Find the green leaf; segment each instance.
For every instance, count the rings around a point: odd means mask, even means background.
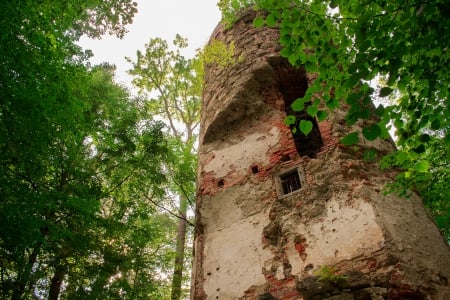
[[[338,5],[337,1],[336,0],[332,0],[329,5],[331,9],[333,9],[337,7]]]
[[[326,102],[326,105],[328,108],[335,109],[339,106],[339,100],[336,98],[331,98],[330,100]]]
[[[363,135],[367,140],[372,141],[374,140],[381,135],[382,132],[380,128],[377,124],[374,124],[367,128],[363,128],[362,131]]]
[[[429,162],[427,160],[423,160],[416,163],[415,168],[415,170],[421,173],[427,173],[429,169]]]
[[[426,134],[423,134],[419,136],[419,141],[423,143],[426,143],[430,141],[431,140],[430,135]]]
[[[359,141],[358,133],[356,132],[352,132],[354,133],[351,133],[342,138],[341,141],[342,144],[347,146],[355,144]]]
[[[307,120],[301,120],[299,126],[300,131],[304,134],[307,135],[312,131],[313,125],[311,121]]]
[[[287,58],[291,56],[292,54],[292,52],[290,48],[289,47],[285,47],[280,51],[280,55],[285,58]]]
[[[308,115],[312,116],[310,117],[315,117],[318,111],[318,107],[315,105],[309,105],[306,110],[307,110]]]
[[[298,52],[294,53],[293,53],[288,56],[288,60],[291,65],[296,66],[298,61],[299,61],[299,59]]]
[[[395,153],[396,155],[394,156],[397,164],[401,164],[408,160],[409,156],[408,153],[407,153],[403,151],[399,151]]]
[[[364,160],[369,162],[374,161],[376,157],[376,153],[377,153],[375,150],[371,149],[367,150],[366,149],[363,153],[363,158]]]
[[[291,125],[295,125],[296,121],[296,117],[293,115],[288,115],[284,120],[285,125],[289,126]]]
[[[323,121],[327,118],[328,114],[327,111],[321,110],[317,112],[317,117],[319,121]]]
[[[317,18],[316,21],[317,28],[318,26],[319,28],[324,26],[325,25],[325,21],[321,18]]]
[[[393,92],[393,91],[394,90],[389,87],[385,87],[381,88],[381,89],[379,93],[379,97],[385,97],[389,95]]]
[[[265,22],[263,18],[261,16],[257,16],[253,21],[253,26],[256,28],[260,28],[260,27],[264,26]]]
[[[295,111],[303,111],[304,109],[304,101],[306,101],[302,98],[300,98],[296,99],[291,105],[291,108]]]
[[[369,118],[371,114],[371,109],[367,107],[362,108],[359,112],[359,117],[363,119],[369,119]]]
[[[394,120],[394,124],[396,128],[403,128],[404,124],[403,120],[399,119],[395,119],[397,120]]]
[[[345,119],[348,125],[351,125],[355,124],[358,118],[357,114],[354,112],[350,113],[348,113],[345,117]]]
[[[376,115],[381,118],[382,117],[383,117],[385,110],[384,106],[380,104],[376,109],[375,111],[375,115]]]
[[[441,125],[439,119],[435,119],[431,124],[431,129],[436,130],[437,130],[441,129]]]
[[[350,106],[354,106],[358,104],[358,100],[360,99],[361,95],[360,93],[352,93],[347,97],[346,102],[346,103],[352,105]]]
[[[426,150],[425,145],[421,144],[420,145],[412,149],[415,153],[420,154],[425,152]]]
[[[285,34],[281,36],[280,40],[281,44],[286,45],[288,45],[290,43],[291,39],[291,35],[289,34]],[[288,53],[288,55],[284,55],[282,54],[283,57],[285,57],[289,55]],[[282,51],[285,49],[286,49],[285,47]]]
[[[354,74],[356,75],[353,75],[344,82],[343,87],[346,88],[352,88],[359,82],[360,76],[358,74]]]
[[[444,138],[445,139],[443,139],[446,144],[446,145],[450,145],[450,132],[447,132],[447,133]]]
[[[266,23],[268,27],[274,27],[276,24],[276,19],[274,15],[273,14],[269,14],[266,19]]]

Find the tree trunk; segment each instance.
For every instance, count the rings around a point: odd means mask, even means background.
[[[61,287],[65,273],[65,267],[60,265],[58,265],[55,270],[55,272],[51,280],[51,284],[50,286],[48,300],[58,300],[60,292]]]
[[[18,300],[22,299],[23,294],[25,291],[26,286],[29,284],[29,280],[32,270],[34,264],[35,264],[37,257],[38,253],[40,250],[41,243],[38,243],[38,246],[34,248],[28,259],[28,264],[26,264],[25,268],[19,274],[18,278],[15,283],[13,292],[11,298],[11,300]]]
[[[187,213],[187,207],[188,205],[186,197],[184,195],[180,195],[180,212],[181,218],[179,218],[177,233],[177,240],[175,258],[173,277],[172,284],[171,296],[171,300],[180,300],[182,292],[182,283],[184,264],[184,257],[186,237],[187,223],[186,217]]]
[[[22,296],[24,292],[26,283],[24,285],[22,282],[18,282],[13,291],[11,298],[11,300],[18,300],[22,299]]]

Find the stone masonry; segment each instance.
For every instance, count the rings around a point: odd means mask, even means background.
[[[382,188],[395,177],[395,171],[381,172],[376,163],[366,162],[362,157],[363,150],[374,149],[379,157],[395,149],[391,141],[367,141],[363,139],[355,146],[341,146],[338,141],[348,133],[360,128],[360,123],[349,127],[344,120],[346,106],[331,112],[326,120],[315,124],[313,132],[307,137],[294,135],[284,123],[291,101],[303,95],[315,77],[301,69],[293,69],[279,54],[278,31],[272,28],[254,28],[251,23],[256,13],[248,12],[231,28],[226,30],[219,24],[211,37],[227,44],[235,43],[236,63],[225,68],[212,64],[207,66],[203,99],[200,140],[197,197],[197,215],[194,248],[195,253],[191,296],[193,300],[210,299],[331,299],[335,300],[380,299],[450,299],[450,250],[437,228],[424,209],[420,198],[413,196],[406,200],[393,194],[385,195]]]

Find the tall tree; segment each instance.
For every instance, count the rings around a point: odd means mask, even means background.
[[[86,55],[75,43],[84,32],[95,38],[106,32],[122,36],[136,9],[134,3],[128,0],[104,1],[4,1],[0,3],[0,23],[2,30],[0,37],[0,172],[0,278],[2,299],[28,299],[40,297],[51,299],[91,299],[108,298],[137,299],[160,298],[165,293],[159,286],[165,281],[158,274],[167,271],[168,258],[164,246],[172,235],[166,230],[173,227],[173,222],[149,201],[163,196],[164,192],[160,187],[166,178],[160,162],[166,158],[168,150],[161,123],[153,121],[149,115],[141,113],[140,103],[130,98],[126,90],[113,82],[113,67],[106,65],[94,68],[86,67]]]
[[[381,0],[369,1],[327,0],[297,1],[239,0],[221,0],[218,4],[222,10],[225,22],[232,23],[242,9],[250,7],[260,12],[253,22],[255,26],[277,27],[280,31],[281,55],[287,58],[291,64],[297,67],[303,66],[308,72],[317,74],[317,78],[304,97],[293,103],[294,110],[302,110],[305,103],[312,101],[307,112],[311,117],[323,118],[327,115],[319,106],[319,101],[314,101],[315,94],[320,92],[327,108],[333,109],[340,105],[348,105],[347,123],[351,125],[359,120],[363,121],[365,128],[360,132],[352,133],[341,141],[350,146],[362,138],[371,141],[377,138],[389,138],[389,131],[394,132],[398,151],[383,159],[382,166],[399,166],[403,171],[398,175],[396,187],[398,192],[405,193],[409,188],[425,194],[441,195],[444,199],[433,196],[430,204],[441,217],[446,214],[446,222],[440,222],[448,232],[449,203],[447,188],[440,184],[426,184],[419,178],[439,178],[438,182],[449,178],[447,153],[450,143],[450,101],[448,101],[450,80],[449,64],[450,10],[446,0],[420,1],[389,1]],[[378,97],[391,97],[395,100],[389,105],[372,110],[370,105]],[[307,134],[311,127],[305,121],[299,130]],[[374,124],[366,121],[375,113],[380,121]],[[381,77],[385,83],[378,89],[372,88]],[[368,157],[374,156],[368,152]]]
[[[174,269],[172,280],[172,290],[171,299],[175,300],[180,298],[182,294],[183,275],[185,251],[187,226],[188,222],[187,217],[188,207],[193,205],[196,160],[194,144],[196,140],[196,130],[199,124],[201,84],[202,79],[196,71],[197,59],[187,59],[181,55],[180,51],[187,46],[187,40],[177,35],[173,43],[175,50],[170,50],[167,42],[159,38],[151,39],[145,48],[145,52],[138,51],[136,61],[127,58],[133,65],[133,69],[129,71],[134,77],[133,82],[149,99],[147,103],[149,111],[161,116],[167,123],[174,138],[174,149],[177,154],[176,163],[169,166],[172,173],[172,184],[169,188],[177,197],[179,202],[176,214],[179,214]]]

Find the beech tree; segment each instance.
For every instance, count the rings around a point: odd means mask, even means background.
[[[196,155],[196,150],[194,146],[197,137],[196,130],[199,124],[202,78],[197,71],[200,62],[197,58],[187,59],[181,55],[181,50],[187,46],[187,40],[178,35],[173,42],[174,50],[170,49],[168,43],[160,38],[153,38],[146,44],[144,52],[138,51],[136,61],[128,58],[134,67],[128,72],[134,76],[133,83],[147,99],[146,106],[149,111],[165,120],[173,137],[172,150],[175,150],[175,162],[167,166],[170,171],[170,184],[166,187],[177,199],[178,203],[173,214],[178,216],[177,238],[175,244],[175,256],[172,283],[171,299],[176,300],[187,293],[182,286],[188,282],[189,274],[183,273],[186,265],[186,234],[193,233],[187,226],[192,224],[187,217],[188,208],[193,209],[195,193]]]
[[[436,217],[436,221],[450,239],[450,206],[448,184],[450,177],[449,167],[450,121],[450,105],[448,100],[450,80],[449,63],[450,9],[446,0],[420,1],[395,1],[377,0],[373,1],[315,0],[306,1],[300,0],[221,0],[218,4],[222,11],[224,22],[230,24],[236,20],[241,10],[251,7],[258,12],[253,25],[280,28],[281,55],[296,67],[304,67],[307,72],[314,73],[318,76],[313,85],[309,87],[305,96],[293,103],[293,110],[303,110],[304,104],[311,101],[316,93],[320,93],[327,107],[331,110],[344,104],[349,107],[346,118],[348,125],[360,121],[366,124],[362,132],[351,133],[342,140],[342,144],[355,145],[361,138],[372,141],[378,138],[389,138],[389,132],[393,132],[398,151],[381,159],[381,167],[397,167],[401,170],[392,189],[405,196],[408,190],[414,190],[420,193]],[[306,113],[319,119],[326,117],[326,112],[319,108],[319,102],[313,100]],[[378,98],[391,99],[388,104],[380,105],[373,111],[371,106]],[[312,128],[306,120],[298,130],[307,135]],[[366,122],[374,113],[380,121],[374,124]],[[367,158],[374,158],[373,153],[367,153]]]

